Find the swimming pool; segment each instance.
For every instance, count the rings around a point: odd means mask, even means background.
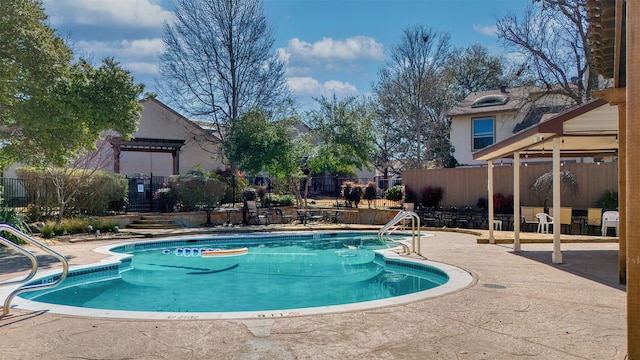
[[[112,260],[97,266],[74,269],[60,286],[51,290],[23,294],[19,306],[43,306],[65,312],[80,308],[92,313],[99,312],[104,316],[129,317],[201,318],[206,317],[249,317],[282,316],[382,306],[419,299],[429,292],[436,295],[466,286],[471,282],[471,275],[459,269],[426,261],[408,261],[380,244],[375,233],[352,232],[348,233],[317,232],[311,233],[264,234],[187,238],[130,243],[98,249],[113,256]],[[247,250],[233,256],[203,256],[202,253],[243,248]],[[37,283],[55,281],[55,274],[38,279]]]

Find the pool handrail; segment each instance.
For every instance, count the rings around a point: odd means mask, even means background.
[[[390,234],[397,230],[398,230],[400,223],[404,229],[404,222],[407,218],[411,218],[412,240],[412,251],[408,251],[408,253],[414,252],[421,256],[420,249],[420,218],[414,211],[410,211],[400,210],[397,215],[386,224],[378,231],[378,237],[382,242],[387,243],[383,238],[385,233]],[[416,247],[416,231],[418,241]],[[392,230],[391,228],[395,226]]]
[[[62,272],[56,281],[44,284],[24,285],[35,276],[38,269],[38,263],[37,259],[33,253],[14,243],[0,236],[0,243],[1,243],[16,249],[26,256],[30,258],[32,265],[31,272],[23,279],[11,281],[0,282],[0,286],[11,284],[19,283],[23,284],[12,291],[5,300],[2,313],[0,318],[9,315],[10,304],[14,297],[21,293],[54,287],[61,283],[67,276],[69,266],[67,260],[63,255],[34,239],[22,232],[7,224],[0,224],[0,232],[5,231],[17,237],[26,242],[35,246],[41,250],[52,255],[61,261],[63,268]]]

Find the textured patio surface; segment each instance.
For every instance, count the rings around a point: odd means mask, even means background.
[[[522,359],[624,359],[626,352],[626,295],[624,286],[618,285],[617,242],[597,242],[595,238],[563,236],[563,239],[577,239],[582,242],[562,243],[564,264],[551,264],[552,244],[523,242],[521,253],[513,253],[511,244],[479,244],[477,235],[454,232],[434,232],[436,236],[422,241],[422,254],[431,260],[452,264],[471,272],[478,281],[466,289],[444,296],[392,307],[333,314],[248,320],[120,320],[66,316],[13,309],[11,316],[0,319],[0,359]],[[114,240],[65,241],[47,242],[68,258],[71,265],[95,262],[103,257],[91,249],[109,243],[124,241],[125,234]],[[30,269],[29,263],[8,251],[0,251],[0,280],[15,277]],[[527,234],[526,238],[548,240],[546,235]],[[57,262],[45,262],[41,268],[58,267]],[[508,239],[513,233],[499,232],[496,237]],[[222,231],[218,228],[202,231]]]

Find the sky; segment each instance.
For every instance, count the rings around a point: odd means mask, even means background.
[[[385,67],[391,48],[400,42],[402,31],[410,26],[422,25],[435,31],[450,34],[452,46],[466,47],[474,43],[482,44],[495,54],[501,54],[502,50],[495,34],[495,20],[511,13],[521,14],[532,0],[263,0],[264,11],[275,35],[274,49],[285,61],[288,82],[301,109],[312,109],[316,104],[313,99],[323,95],[329,97],[359,96],[370,94],[373,83],[377,82],[379,70]],[[156,80],[160,80],[158,73],[158,55],[163,52],[162,23],[172,20],[172,0],[43,0],[51,28],[70,42],[76,55],[91,59],[96,66],[102,59],[112,57],[133,75],[136,82],[145,84],[145,91],[154,92]]]

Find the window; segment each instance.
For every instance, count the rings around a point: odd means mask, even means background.
[[[494,118],[480,118],[478,119],[473,119],[473,150],[479,150],[493,144],[494,142]]]
[[[485,95],[475,100],[471,105],[472,109],[473,108],[504,105],[509,101],[509,97],[502,95]]]

